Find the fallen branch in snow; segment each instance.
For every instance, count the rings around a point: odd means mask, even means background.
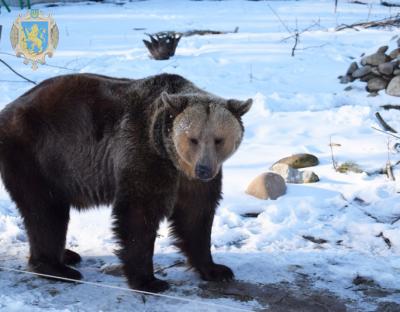
[[[344,24],[342,24],[336,27],[335,31],[340,31],[346,29],[353,29],[357,30],[356,26],[357,27],[366,28],[379,27],[394,26],[399,27],[400,25],[400,14],[396,14],[395,16],[391,16],[380,20],[363,22],[355,23],[350,25]]]
[[[197,35],[203,36],[204,35],[216,35],[234,33],[238,33],[239,29],[239,27],[234,27],[236,28],[232,31],[223,31],[205,30],[194,30],[183,32],[184,33],[180,32],[177,33],[182,35],[182,37],[187,37]]]
[[[400,105],[387,104],[385,105],[380,106],[385,110],[395,109],[400,110]]]
[[[32,84],[36,85],[37,83],[24,76],[20,74],[11,67],[11,66],[1,59],[0,60],[1,64],[2,63],[8,68],[15,74],[28,82],[32,83]]]
[[[302,237],[306,240],[310,241],[317,244],[324,244],[328,242],[326,239],[320,238],[315,238],[314,236],[308,235],[303,235]]]
[[[355,0],[356,1],[351,1],[348,3],[357,4],[363,5],[367,5],[369,4],[361,1]]]
[[[386,2],[388,1],[383,1],[381,0],[381,4],[382,6],[391,7],[400,7],[400,4],[396,3]]]
[[[400,216],[398,217],[396,217],[391,223],[391,225],[395,224],[396,222],[400,221]]]
[[[160,274],[164,273],[165,270],[173,267],[180,266],[184,265],[186,263],[182,260],[178,260],[176,261],[172,264],[168,266],[164,267],[160,267],[160,268],[155,270],[154,273],[162,273]]]
[[[382,237],[382,238],[388,247],[390,249],[392,246],[391,242],[388,238],[383,235],[383,232],[380,233],[380,234],[375,237]]]
[[[376,112],[375,115],[378,121],[385,131],[394,132],[392,133],[397,133],[397,131],[390,126],[382,117],[379,113],[380,112]]]

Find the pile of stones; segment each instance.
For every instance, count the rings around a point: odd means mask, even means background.
[[[358,79],[367,83],[366,90],[372,94],[370,95],[377,95],[377,92],[385,89],[387,94],[394,96],[400,96],[400,39],[397,40],[397,48],[388,53],[389,46],[383,46],[378,49],[377,52],[367,56],[361,57],[360,66],[357,62],[353,62],[348,69],[345,75],[339,76],[340,82],[344,84],[352,82]]]
[[[318,158],[310,154],[301,153],[280,159],[270,167],[271,172],[266,172],[261,174],[255,178],[253,180],[246,189],[246,193],[260,199],[276,199],[286,193],[286,183],[313,183],[319,181],[319,177],[313,172],[309,170],[299,170],[299,169],[318,165],[319,161]]]

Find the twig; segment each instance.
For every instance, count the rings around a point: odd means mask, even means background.
[[[395,224],[396,222],[400,221],[400,216],[398,217],[396,217],[391,223],[391,225]]]
[[[365,5],[369,5],[366,3],[361,1],[355,0],[356,1],[351,1],[348,3],[356,4]]]
[[[185,262],[182,260],[178,260],[176,261],[172,264],[168,266],[164,267],[160,267],[160,268],[154,271],[154,273],[161,273],[165,271],[167,269],[177,266],[183,265]]]
[[[293,57],[295,56],[295,52],[298,42],[299,38],[299,34],[300,33],[296,32],[295,37],[295,42],[293,47],[292,50],[291,56]]]
[[[395,181],[395,178],[393,172],[393,168],[390,161],[388,161],[386,165],[387,177],[388,175],[389,180],[394,181]]]
[[[382,231],[380,234],[375,237],[381,237],[384,241],[386,245],[387,245],[389,249],[392,247],[391,241],[386,237],[382,234],[384,233]]]
[[[390,155],[390,139],[388,136],[387,143],[387,161],[386,166],[387,174],[388,178],[392,181],[395,181],[395,178],[393,172],[393,168],[391,164]]]
[[[18,76],[27,81],[28,82],[32,83],[32,84],[36,85],[37,83],[29,79],[15,71],[13,68],[4,61],[1,58],[0,61],[2,63],[7,67],[14,73]]]
[[[193,30],[180,33],[183,37],[187,37],[197,35],[216,35],[234,33],[238,33],[239,29],[239,27],[234,27],[236,28],[232,31],[223,31],[205,30]]]
[[[385,131],[393,132],[394,133],[399,133],[389,125],[382,117],[379,113],[380,112],[376,112],[375,115],[378,121]]]
[[[279,21],[284,27],[289,34],[292,34],[292,32],[289,28],[283,21],[273,8],[271,6],[268,2],[267,5],[271,11],[277,18]]]
[[[396,14],[398,15],[388,17],[381,20],[363,22],[355,23],[350,25],[344,24],[340,25],[336,27],[336,31],[339,31],[350,28],[357,30],[355,27],[369,28],[374,27],[395,26],[400,26],[400,14]]]
[[[53,65],[46,63],[45,63],[41,65],[55,68],[62,69],[63,69],[75,72],[80,70],[78,69],[79,70],[68,68],[63,66]],[[16,58],[20,58],[18,57],[14,54],[9,53],[5,52],[0,52],[0,54],[5,55],[11,56]]]
[[[400,105],[386,104],[387,105],[382,105],[381,107],[386,110],[395,109],[400,110]]]
[[[331,137],[330,135],[330,140],[329,147],[330,145],[331,154],[332,164],[335,171],[339,170],[338,169],[338,166],[336,161],[334,157],[333,148],[335,146],[341,146],[341,145],[336,143],[332,143]]]
[[[400,139],[400,136],[398,136],[390,132],[385,131],[380,129],[373,126],[371,128],[375,130],[385,134],[390,135],[398,139]]]
[[[400,7],[400,4],[392,3],[385,1],[380,0],[382,1],[379,3],[383,6],[390,7]]]
[[[4,6],[8,12],[12,12],[11,11],[9,7],[5,1],[6,0],[1,0],[1,2]]]

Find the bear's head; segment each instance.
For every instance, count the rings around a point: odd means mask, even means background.
[[[243,101],[235,100],[227,100],[207,94],[169,94],[164,91],[161,95],[161,101],[166,109],[172,121],[168,129],[169,149],[173,156],[176,167],[188,177],[192,179],[198,179],[204,181],[212,180],[219,172],[223,162],[231,156],[237,149],[242,140],[244,131],[241,118],[250,108],[252,104],[252,100]]]

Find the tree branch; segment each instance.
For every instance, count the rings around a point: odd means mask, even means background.
[[[15,71],[13,68],[4,61],[1,58],[0,61],[2,63],[7,67],[14,73],[18,76],[27,81],[28,82],[29,82],[35,85],[37,84],[36,82],[29,79]]]
[[[378,121],[385,131],[393,132],[394,133],[399,133],[394,129],[388,124],[387,123],[382,117],[379,113],[380,112],[376,112],[375,115]]]

